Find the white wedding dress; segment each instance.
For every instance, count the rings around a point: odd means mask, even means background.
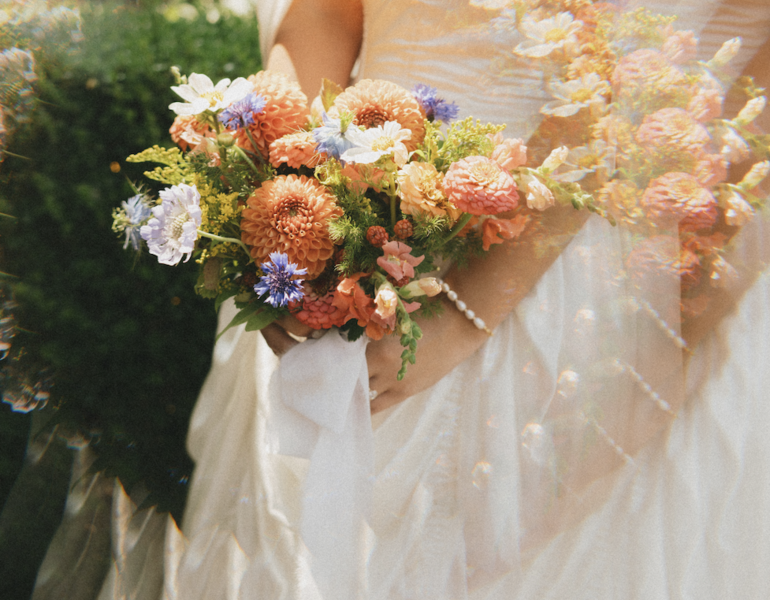
[[[279,364],[259,334],[230,329],[216,344],[214,362],[192,418],[187,446],[196,466],[182,529],[146,512],[132,516],[126,496],[117,495],[113,567],[100,599],[160,597],[183,600],[374,599],[532,599],[764,599],[770,597],[770,334],[770,229],[763,214],[740,233],[733,261],[759,273],[750,289],[684,365],[678,347],[660,319],[679,312],[678,292],[645,298],[624,278],[621,257],[629,241],[622,230],[592,216],[555,263],[482,348],[433,387],[374,418],[372,498],[359,538],[345,540],[329,525],[340,515],[306,521],[308,460],[276,452],[270,418],[279,409],[272,378]],[[524,68],[502,67],[516,41],[514,33],[489,26],[494,12],[476,0],[365,0],[365,35],[356,77],[388,79],[409,88],[418,82],[434,86],[466,115],[508,124],[507,136],[527,138],[537,126],[537,111],[545,100],[537,74]],[[770,32],[770,3],[706,27],[717,7],[710,1],[680,3],[678,27],[702,31],[701,54],[709,58],[726,38],[742,34],[747,61]],[[616,459],[583,481],[570,479],[561,460],[565,453],[586,453],[605,446]],[[630,456],[637,419],[658,418],[662,400],[676,404],[687,397],[672,423]],[[285,0],[258,1],[264,57],[289,4]],[[307,534],[334,551],[328,556],[314,556],[304,541]],[[661,12],[672,7],[657,0],[646,5]],[[327,477],[334,482],[335,468],[327,465]]]

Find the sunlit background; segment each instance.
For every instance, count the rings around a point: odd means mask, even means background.
[[[213,304],[196,297],[191,284],[197,275],[194,263],[181,268],[160,267],[152,256],[137,257],[111,229],[112,210],[134,193],[128,181],[142,181],[142,165],[125,163],[125,157],[155,144],[170,145],[172,65],[183,73],[202,72],[214,79],[251,75],[260,68],[256,22],[252,6],[245,0],[182,2],[141,1],[75,2],[0,0],[0,251],[2,258],[0,286],[0,387],[0,599],[25,599],[31,596],[39,567],[62,515],[71,478],[74,449],[88,446],[93,468],[119,477],[125,487],[180,519],[192,465],[183,447],[189,416],[209,363],[215,325]]]

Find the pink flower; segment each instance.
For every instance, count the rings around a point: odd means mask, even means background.
[[[741,195],[734,191],[730,191],[725,202],[726,207],[725,214],[726,225],[739,227],[744,225],[752,219],[754,215],[754,209]]]
[[[375,302],[376,308],[371,318],[378,324],[390,330],[395,329],[396,314],[396,310],[398,306],[398,295],[395,290],[391,285],[383,285],[379,289],[375,298]]]
[[[527,158],[527,148],[521,139],[515,138],[503,138],[502,133],[498,132],[494,136],[490,135],[488,136],[495,145],[490,159],[496,162],[504,169],[509,171],[513,169],[526,164]]]
[[[719,117],[722,113],[723,105],[723,96],[719,89],[713,87],[699,89],[689,102],[686,109],[698,121],[703,123]]]
[[[332,306],[336,307],[345,314],[344,323],[355,318],[359,326],[366,327],[374,310],[372,300],[357,283],[363,274],[359,273],[342,280],[338,285],[333,294]]]
[[[326,154],[316,152],[316,143],[311,131],[303,131],[285,135],[269,144],[269,160],[274,167],[278,167],[285,162],[289,167],[296,168],[303,166],[313,168],[326,159]]]
[[[692,154],[697,156],[703,152],[705,147],[710,141],[710,136],[707,130],[687,111],[677,108],[665,108],[645,117],[635,136],[637,143],[651,151],[666,150],[672,150]]]
[[[668,37],[664,43],[662,49],[663,53],[675,64],[681,64],[694,59],[697,54],[697,39],[691,30],[676,31],[669,25],[665,32]]]
[[[341,327],[344,323],[349,314],[333,303],[334,296],[331,292],[322,297],[320,297],[313,293],[307,285],[305,287],[305,294],[301,301],[289,305],[290,309],[294,315],[298,320],[314,329],[329,329],[334,326]]]
[[[492,215],[514,209],[518,203],[518,195],[515,182],[512,176],[494,160],[480,156],[472,156],[453,163],[449,168],[444,178],[444,190],[449,200],[461,211],[475,215]]]
[[[371,315],[371,322],[390,333],[394,331],[396,324],[397,310],[399,303],[399,299],[398,294],[390,283],[386,283],[379,288],[375,299],[376,308]],[[413,312],[421,307],[420,302],[405,302],[403,299],[401,303],[407,313]],[[371,338],[370,328],[367,326],[367,333]]]
[[[697,162],[694,168],[693,174],[698,181],[705,187],[709,187],[725,181],[727,177],[727,160],[720,154],[704,154]]]
[[[524,215],[518,215],[511,220],[494,218],[485,219],[482,224],[482,243],[484,251],[488,251],[491,245],[503,243],[504,239],[513,239],[519,236],[524,230],[530,218]]]
[[[378,265],[390,275],[395,280],[399,282],[405,279],[412,279],[415,275],[414,267],[418,265],[423,261],[424,257],[415,257],[410,254],[412,248],[406,244],[396,241],[391,241],[382,246],[384,255],[377,259]]]
[[[625,56],[619,60],[613,72],[611,79],[614,100],[635,105],[643,98],[655,99],[658,106],[671,106],[673,100],[681,96],[686,87],[686,75],[670,61],[667,55],[652,49],[639,49]]]
[[[706,189],[690,174],[678,172],[670,172],[650,182],[641,199],[641,204],[647,215],[653,222],[664,227],[670,227],[678,222],[679,230],[690,231],[696,231],[713,225],[717,217],[717,203],[710,191]]]

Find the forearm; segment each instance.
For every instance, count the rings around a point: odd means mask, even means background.
[[[576,210],[570,205],[554,207],[532,216],[539,222],[529,224],[524,233],[515,240],[492,246],[483,256],[473,258],[466,267],[452,268],[444,279],[458,295],[486,324],[488,328],[493,329],[502,322],[505,318],[531,290],[579,230],[590,214],[585,210]]]
[[[270,53],[266,65],[268,69],[284,72],[296,79],[308,97],[313,99],[318,93],[323,79],[327,78],[344,87],[349,84],[349,77],[360,50],[363,31],[363,11],[360,0],[294,0],[276,36],[276,42]]]

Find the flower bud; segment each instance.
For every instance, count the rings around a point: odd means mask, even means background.
[[[219,145],[225,147],[229,147],[233,146],[235,141],[233,135],[230,133],[225,131],[217,134],[217,141]]]
[[[733,129],[729,128],[727,132],[722,138],[723,145],[720,152],[729,163],[738,163],[748,158],[750,153],[750,149],[746,141]]]
[[[432,297],[437,295],[442,291],[441,286],[436,278],[432,277],[425,277],[411,282],[405,286],[401,288],[401,292],[408,297],[417,297],[425,295]]]
[[[376,296],[375,301],[377,307],[375,311],[378,316],[386,322],[395,316],[397,305],[398,307],[398,295],[391,285],[382,285],[378,291]]]
[[[743,190],[751,190],[760,184],[770,173],[770,161],[764,161],[754,164],[742,180],[739,185]]]
[[[569,151],[566,146],[561,146],[560,148],[554,149],[543,163],[540,169],[546,169],[550,171],[553,171],[563,164],[567,159]]]
[[[717,68],[725,66],[729,62],[736,56],[741,46],[741,37],[737,37],[723,43],[721,47],[714,56],[707,64],[710,68]]]
[[[719,256],[711,263],[712,271],[710,275],[710,282],[713,287],[722,288],[726,287],[731,282],[737,280],[739,276],[737,270],[720,256]]]
[[[176,85],[180,85],[186,83],[186,77],[183,77],[178,66],[172,66],[170,70],[173,77],[175,81]]]
[[[725,222],[730,226],[742,226],[752,219],[754,215],[754,211],[751,205],[739,194],[734,191],[730,191],[725,203],[726,207],[725,214]]]
[[[526,196],[527,206],[531,209],[542,211],[554,205],[555,201],[553,194],[550,189],[541,182],[536,177],[528,177],[526,185]]]
[[[735,123],[739,125],[746,125],[756,119],[764,109],[766,105],[766,100],[765,96],[759,96],[748,101],[747,103],[734,120]]]

